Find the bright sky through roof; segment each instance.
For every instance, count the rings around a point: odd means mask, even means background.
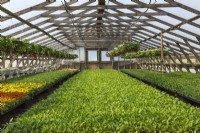
[[[11,1],[3,5],[3,7],[13,12],[17,12],[24,9],[31,7],[40,3],[45,2],[45,0],[35,0],[31,1],[27,0],[9,0]],[[189,19],[197,15],[195,14],[187,11],[178,7],[173,7],[175,8],[162,8],[162,11],[163,10],[178,16],[182,18]],[[24,33],[23,29],[28,27],[28,26],[24,24],[24,25],[14,28],[2,33],[2,35],[9,35],[17,31],[21,31],[19,32],[21,33],[13,37],[19,37],[29,32],[34,31],[34,29]],[[200,0],[174,0],[176,1],[200,11]],[[165,21],[173,25],[180,23],[180,21],[167,16],[155,16],[155,18]],[[19,22],[19,21],[13,18],[1,23],[0,24],[0,29],[3,29]],[[20,16],[26,20],[26,19],[31,18],[45,12],[46,11],[34,11],[30,12]],[[198,34],[200,33],[200,29],[187,24],[181,26],[181,28],[186,29],[190,29],[191,32]],[[191,39],[195,39],[195,37],[177,30],[173,30],[172,32],[177,33],[181,35]],[[169,28],[169,27],[158,22],[152,21],[154,22],[149,22],[147,23],[153,24],[162,28],[165,29]],[[130,0],[116,0],[124,4],[136,4]],[[88,2],[88,0],[79,0],[79,1],[72,5],[73,6],[77,6],[82,4],[86,2]],[[175,36],[172,36],[167,33],[164,34],[164,35],[180,41],[183,42],[183,40]],[[58,6],[62,5],[61,0],[57,0],[56,2],[48,6]],[[30,23],[36,24],[43,21],[49,18],[40,18],[37,20]],[[144,27],[158,33],[161,32],[149,26]],[[127,9],[118,9],[126,13],[133,13],[133,12]],[[163,0],[156,0],[156,3],[167,3]],[[113,3],[106,0],[106,4],[113,5],[115,5]],[[200,19],[198,19],[194,21],[195,23],[200,24]],[[138,10],[142,12],[143,12],[147,9],[145,8],[141,9],[136,9]],[[149,0],[139,0],[142,2],[149,3]],[[81,11],[74,11],[73,14],[77,14]],[[97,5],[97,0],[96,2],[95,2],[89,5]],[[5,16],[5,14],[4,13],[0,11],[0,15]],[[60,14],[58,13],[63,13],[62,11],[58,11],[55,13]],[[149,9],[148,12],[153,12],[155,11]],[[151,0],[151,4],[155,2],[155,0]],[[40,33],[30,36],[29,38],[37,35]],[[109,13],[113,12],[114,11],[108,10]],[[123,19],[128,19],[125,17],[120,17]],[[191,43],[193,45],[197,47],[196,45]],[[42,27],[43,25],[39,26]],[[48,25],[48,23],[45,24]],[[62,19],[61,17],[60,20]]]

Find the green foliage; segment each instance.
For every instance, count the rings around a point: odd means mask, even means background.
[[[173,91],[182,95],[190,98],[200,102],[200,89],[199,91],[200,85],[200,75],[196,74],[189,73],[183,72],[162,73],[158,72],[145,70],[141,70],[137,69],[138,70],[122,70],[124,71],[139,78],[143,79],[152,83]]]
[[[32,132],[36,133],[43,132],[41,133],[79,132],[137,132],[153,132],[157,131],[168,132],[191,132],[195,130],[199,133],[200,127],[200,122],[199,117],[200,113],[200,109],[191,106],[182,102],[177,99],[159,91],[151,87],[122,73],[112,70],[90,70],[86,71],[83,71],[66,82],[50,96],[46,99],[33,106],[33,107],[22,115],[18,117],[15,121],[11,120],[2,131],[2,133],[13,133],[11,132],[19,133]]]
[[[140,46],[141,45],[137,42],[133,43],[123,43],[119,45],[112,50],[106,53],[106,56],[109,57],[113,57],[117,56],[122,55],[128,52],[137,52],[139,50]]]
[[[0,53],[4,55],[16,54],[20,55],[24,55],[39,56],[45,56],[58,58],[67,59],[74,59],[78,57],[78,55],[65,53],[60,51],[54,50],[50,48],[36,44],[32,44],[30,43],[26,40],[22,41],[18,41],[17,39],[11,38],[7,36],[3,36],[1,37],[0,38]]]
[[[57,82],[68,76],[69,76],[75,72],[76,71],[70,70],[57,70],[53,71],[47,72],[36,74],[20,77],[15,79],[5,80],[7,81],[2,81],[2,83],[25,83],[29,82],[36,83],[45,83],[47,84],[43,87],[45,88],[34,89],[33,91],[29,92],[29,95],[21,98],[15,101],[7,103],[3,108],[0,108],[0,114],[3,114],[11,110],[15,107],[28,99],[31,99],[31,97],[41,92],[50,87]]]
[[[11,37],[0,37],[0,51],[2,54],[3,55],[9,54],[13,52],[13,51],[16,47],[16,45],[14,45],[11,39],[9,38]]]
[[[161,53],[159,49],[153,49],[151,50],[141,51],[134,53],[128,53],[120,57],[127,59],[136,58],[153,57],[156,57],[161,56]],[[170,54],[171,53],[167,50],[163,50],[163,55],[166,56]]]
[[[57,80],[62,79],[64,77],[69,74],[71,74],[75,71],[64,69],[62,70],[58,70],[46,72],[35,74],[24,76],[17,78],[15,78],[3,81],[0,83],[16,83],[20,82],[18,83],[27,82],[36,82],[41,83],[39,82],[43,83],[46,82],[48,84],[54,83],[56,79]]]

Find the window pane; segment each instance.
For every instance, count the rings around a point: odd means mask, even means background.
[[[89,50],[88,53],[88,61],[97,61],[97,50]]]
[[[110,61],[110,57],[107,57],[106,54],[107,51],[101,51],[101,61]]]

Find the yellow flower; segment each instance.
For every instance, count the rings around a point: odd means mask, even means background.
[[[4,107],[5,105],[5,103],[1,103],[0,101],[0,108]]]
[[[20,92],[27,93],[31,91],[37,89],[39,89],[43,88],[46,84],[47,83],[35,83],[27,82],[24,82],[20,83],[4,83],[0,84],[0,92]]]
[[[2,82],[1,84],[0,82],[0,88],[4,87],[3,86]]]

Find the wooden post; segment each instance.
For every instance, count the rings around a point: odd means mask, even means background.
[[[98,66],[100,70],[101,68],[101,49],[99,47],[97,53],[99,54],[97,55],[98,61]]]
[[[171,66],[169,58],[170,57],[166,58],[168,57],[164,57],[166,62],[167,62],[167,65],[165,67],[165,72],[167,68],[170,73],[171,71],[170,64]]]
[[[10,54],[10,64],[9,62],[8,68],[11,68],[12,66],[13,61],[14,63],[14,59],[12,58],[14,58],[12,54]]]
[[[19,55],[17,58],[17,65],[16,66],[17,68],[21,66],[20,65],[22,62],[22,58],[23,54],[19,60]]]
[[[1,54],[2,60],[2,67],[5,68],[5,63],[7,56],[6,57],[3,53]]]
[[[120,69],[119,66],[119,55],[118,58],[118,71]]]
[[[30,65],[30,55],[27,56],[27,62],[26,60],[27,64],[27,67],[31,66]]]
[[[163,32],[161,30],[161,44],[160,48],[161,54],[161,71],[163,71],[163,64],[164,60],[163,53]]]
[[[135,69],[139,69],[136,67],[139,66],[140,62],[140,59],[137,59],[136,64],[136,65]]]
[[[85,69],[87,69],[87,65],[88,57],[88,53],[86,49],[85,50]]]
[[[16,59],[16,68],[18,68],[19,58],[18,60],[19,56],[17,54]]]
[[[21,59],[22,60],[22,64],[23,70],[25,68],[25,64],[24,60],[25,62],[24,57],[23,55]]]
[[[13,66],[13,62],[15,61],[16,55],[10,54],[10,62],[8,66],[8,68],[14,67]]]
[[[79,70],[81,70],[81,66],[80,59],[80,47],[79,49]]]
[[[73,58],[73,69],[75,69],[75,63]]]
[[[111,57],[112,66],[112,70],[114,67],[114,57]]]
[[[125,67],[126,64],[125,61],[125,57],[124,59],[124,69],[126,69],[126,65]]]

